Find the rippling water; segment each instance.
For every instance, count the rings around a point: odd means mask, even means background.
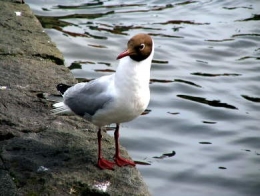
[[[73,1],[43,1],[26,0],[42,23],[47,32],[63,53],[67,65],[78,79],[87,80],[107,74],[116,69],[117,62],[114,58],[125,49],[127,40],[134,34],[142,32],[151,34],[155,42],[155,55],[151,72],[151,101],[148,107],[149,112],[133,121],[122,125],[121,134],[121,142],[135,160],[143,160],[152,164],[148,166],[138,166],[153,195],[200,196],[204,195],[241,196],[249,195],[256,196],[260,195],[260,46],[260,0],[221,1],[217,0],[189,1],[161,1],[157,0],[149,1],[138,0],[129,2],[125,1],[85,1],[81,0]]]

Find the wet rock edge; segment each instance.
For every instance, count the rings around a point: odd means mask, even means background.
[[[97,143],[95,127],[75,116],[50,116],[51,103],[38,95],[44,93],[56,93],[55,85],[60,82],[71,84],[76,82],[68,69],[63,65],[63,59],[62,55],[43,30],[40,23],[33,14],[28,5],[16,3],[12,1],[0,1],[0,73],[0,191],[1,195],[95,195],[150,195],[137,168],[129,167],[117,168],[113,171],[99,170],[96,166]],[[112,159],[114,152],[114,143],[112,138],[104,133],[104,154],[108,159]],[[106,192],[100,191],[97,187],[101,184],[109,184]],[[127,151],[123,148],[122,152],[123,156],[128,157]],[[21,16],[15,15],[17,11],[21,12]]]

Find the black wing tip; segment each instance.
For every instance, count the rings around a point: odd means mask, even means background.
[[[61,83],[59,83],[56,87],[57,90],[63,95],[66,91],[67,89],[71,87],[71,86]]]

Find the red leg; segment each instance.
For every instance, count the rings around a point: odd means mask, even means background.
[[[113,162],[111,162],[103,158],[102,155],[101,150],[102,152],[101,142],[102,136],[101,129],[100,127],[97,134],[98,138],[98,167],[102,169],[108,169],[113,170],[114,168],[115,163]]]
[[[121,166],[132,165],[130,166],[135,166],[135,163],[133,161],[125,159],[121,157],[120,156],[119,138],[119,124],[116,124],[116,129],[114,133],[115,145],[116,150],[115,154],[114,159],[117,165],[121,167]]]

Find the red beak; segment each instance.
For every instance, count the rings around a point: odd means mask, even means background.
[[[129,50],[127,50],[123,52],[118,55],[117,60],[122,58],[126,56],[129,56],[130,54]]]

